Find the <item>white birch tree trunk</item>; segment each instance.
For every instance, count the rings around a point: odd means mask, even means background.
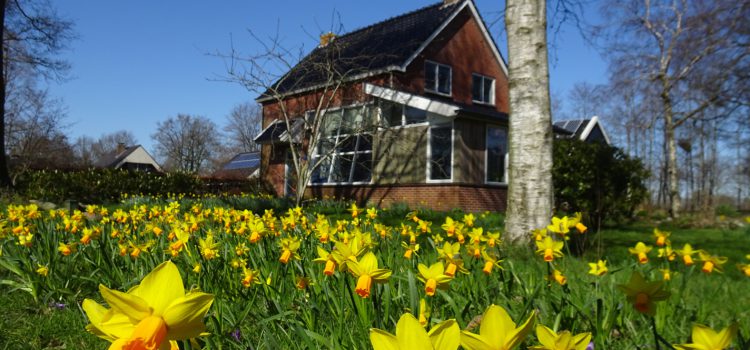
[[[506,223],[506,237],[512,241],[527,240],[531,230],[547,226],[553,211],[552,155],[552,134],[549,87],[548,55],[546,33],[546,0],[508,0],[506,4],[506,30],[508,38],[510,114],[509,129],[510,145],[508,205]]]

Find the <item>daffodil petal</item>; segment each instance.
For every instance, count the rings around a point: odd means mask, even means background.
[[[460,336],[461,332],[457,323],[455,320],[447,320],[432,327],[432,328],[428,334],[434,350],[456,350],[460,344]]]
[[[105,314],[108,310],[102,305],[90,299],[85,299],[82,304],[82,307],[87,317],[92,324],[97,324],[101,322]]]
[[[480,324],[480,330],[479,334],[490,344],[504,344],[509,334],[512,333],[515,328],[515,324],[510,317],[505,309],[496,305],[491,305],[484,314]]]
[[[397,324],[396,330],[396,334],[398,346],[399,349],[420,350],[432,350],[432,346],[427,333],[418,321],[412,314],[407,313],[402,315]]]
[[[125,338],[129,338],[133,332],[136,325],[132,323],[130,318],[123,314],[110,311],[110,312],[101,323],[97,325],[98,328],[111,338],[116,339]]]
[[[172,301],[185,295],[182,278],[176,265],[169,260],[160,264],[144,277],[137,289],[133,291],[133,294],[140,297],[147,302],[150,307],[153,308],[153,314],[157,316],[162,315],[165,309],[169,306]]]
[[[500,347],[494,347],[490,345],[484,337],[467,331],[462,331],[460,340],[461,346],[467,350],[493,350],[500,349]]]
[[[203,319],[211,305],[214,299],[213,295],[200,292],[194,292],[188,294],[183,297],[176,300],[164,310],[163,318],[167,324],[168,328],[167,339],[174,340],[182,340],[199,336],[204,330],[205,326],[203,323]]]
[[[135,295],[125,293],[107,288],[106,286],[100,285],[100,292],[103,298],[109,305],[114,310],[123,314],[136,321],[139,321],[146,317],[151,315],[151,310],[147,302],[141,298]]]
[[[372,344],[374,350],[399,350],[397,339],[394,335],[382,330],[374,328],[370,330],[370,340]]]
[[[584,333],[578,334],[573,337],[573,341],[576,350],[585,350],[586,348],[589,344],[592,336],[591,333],[585,332],[587,333]]]
[[[527,336],[531,331],[537,314],[533,313],[520,327],[514,329],[510,334],[506,335],[505,342],[507,349],[513,349],[521,343]]]
[[[538,341],[546,348],[555,348],[555,343],[557,335],[553,330],[545,326],[541,325],[537,325],[536,329],[536,333]]]

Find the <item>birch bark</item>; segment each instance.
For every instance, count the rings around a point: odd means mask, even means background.
[[[508,205],[506,223],[506,237],[512,241],[526,240],[531,230],[547,226],[553,210],[552,155],[552,133],[549,88],[548,53],[546,35],[546,0],[507,0],[506,5],[506,30],[508,38],[509,58],[509,84],[510,108],[509,137],[510,141]]]

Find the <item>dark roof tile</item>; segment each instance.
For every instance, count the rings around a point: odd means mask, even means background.
[[[276,93],[287,93],[301,90],[319,85],[325,82],[331,70],[326,68],[326,63],[334,62],[333,71],[337,73],[337,78],[344,78],[356,75],[385,69],[395,66],[402,66],[443,23],[463,1],[458,1],[452,4],[446,5],[441,2],[368,26],[337,37],[329,45],[315,49],[273,85]],[[274,95],[269,88],[260,98],[269,97]]]

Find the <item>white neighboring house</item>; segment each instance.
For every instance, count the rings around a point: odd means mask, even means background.
[[[594,116],[589,119],[582,119],[558,121],[553,124],[557,137],[566,138],[577,138],[582,141],[591,143],[596,142],[603,142],[610,146],[612,145],[609,137],[598,117],[599,116]]]
[[[143,146],[138,145],[127,147],[122,144],[118,146],[117,150],[104,156],[95,163],[95,167],[100,168],[122,169],[129,170],[151,172],[162,172],[162,169],[152,156],[147,152]]]

